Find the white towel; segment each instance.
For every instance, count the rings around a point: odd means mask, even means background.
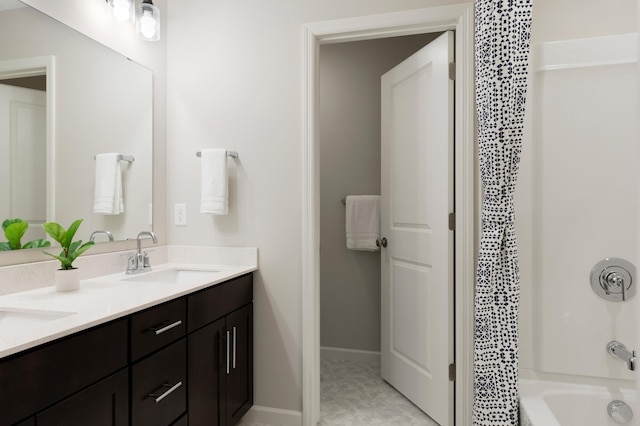
[[[228,184],[227,161],[227,153],[226,149],[203,149],[201,152],[201,205],[200,209],[201,213],[208,213],[216,215],[226,215],[228,212]]]
[[[375,244],[380,235],[380,196],[374,195],[346,196],[346,243],[348,249],[355,250],[376,251],[380,248]]]
[[[117,215],[123,213],[124,209],[122,185],[122,176],[120,167],[119,154],[115,153],[106,153],[104,154],[97,154],[95,158],[95,179],[94,202],[94,213],[110,215]]]

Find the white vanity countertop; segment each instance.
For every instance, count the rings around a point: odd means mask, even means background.
[[[168,263],[153,267],[153,273],[167,269],[180,268],[214,270],[220,271],[212,277],[196,277],[189,280],[188,284],[128,281],[122,280],[140,275],[113,274],[80,281],[80,290],[69,292],[56,292],[53,286],[0,296],[0,358],[5,357],[124,316],[208,287],[256,270],[257,266],[250,266],[203,264]],[[44,311],[56,313],[69,313],[71,314],[18,329],[2,323],[3,312],[25,312]]]

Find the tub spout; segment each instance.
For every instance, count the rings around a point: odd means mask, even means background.
[[[607,351],[610,355],[614,357],[622,360],[626,363],[629,370],[635,371],[636,367],[636,352],[628,350],[625,345],[617,341],[611,341],[607,346]]]

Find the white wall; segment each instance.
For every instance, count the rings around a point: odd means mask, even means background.
[[[172,2],[170,9],[168,36],[168,114],[170,118],[168,125],[168,204],[186,202],[188,207],[188,226],[169,228],[169,242],[176,244],[256,245],[260,250],[260,267],[254,283],[255,317],[255,371],[254,392],[256,405],[301,411],[301,385],[301,244],[302,74],[302,27],[304,23],[453,3],[448,1],[398,0],[300,2],[296,0],[226,2],[206,0],[193,0],[186,2]],[[227,217],[215,217],[199,214],[199,162],[194,153],[203,147],[225,147],[239,151],[240,159],[231,166],[230,211]]]
[[[320,203],[321,252],[320,257],[320,346],[380,352],[380,252],[347,251],[345,240],[345,206],[339,201],[347,195],[367,194],[380,195],[380,76],[435,38],[430,34],[324,45],[320,49],[319,91]]]
[[[534,2],[533,49],[534,53],[527,107],[527,138],[524,143],[521,170],[516,201],[522,289],[520,334],[521,338],[521,368],[525,377],[535,373],[562,375],[566,379],[579,381],[588,376],[632,379],[622,363],[608,356],[604,349],[608,340],[619,339],[635,349],[636,306],[634,302],[616,303],[606,302],[597,297],[590,287],[589,274],[596,261],[606,257],[621,257],[637,263],[637,243],[634,237],[637,228],[636,185],[637,154],[636,149],[637,131],[634,123],[637,119],[635,65],[626,65],[579,68],[563,70],[536,70],[544,60],[541,55],[542,43],[597,36],[636,32],[636,5],[634,1],[616,2],[616,7],[603,7],[597,2],[545,2]],[[616,201],[616,208],[600,202],[602,198]]]

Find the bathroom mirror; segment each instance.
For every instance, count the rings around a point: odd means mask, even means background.
[[[152,71],[17,0],[0,0],[0,222],[6,218],[19,217],[32,223],[22,242],[45,236],[40,224],[48,220],[54,220],[66,228],[74,219],[83,218],[83,223],[75,237],[87,241],[93,231],[109,231],[115,241],[134,238],[140,231],[151,230],[152,204],[152,92]],[[134,162],[120,161],[124,212],[119,214],[94,213],[94,196],[96,169],[95,155],[103,153],[117,153],[133,158]],[[96,235],[96,242],[108,242],[107,234]],[[49,63],[48,67],[28,68],[35,62]],[[0,241],[4,241],[4,235],[0,232]]]

